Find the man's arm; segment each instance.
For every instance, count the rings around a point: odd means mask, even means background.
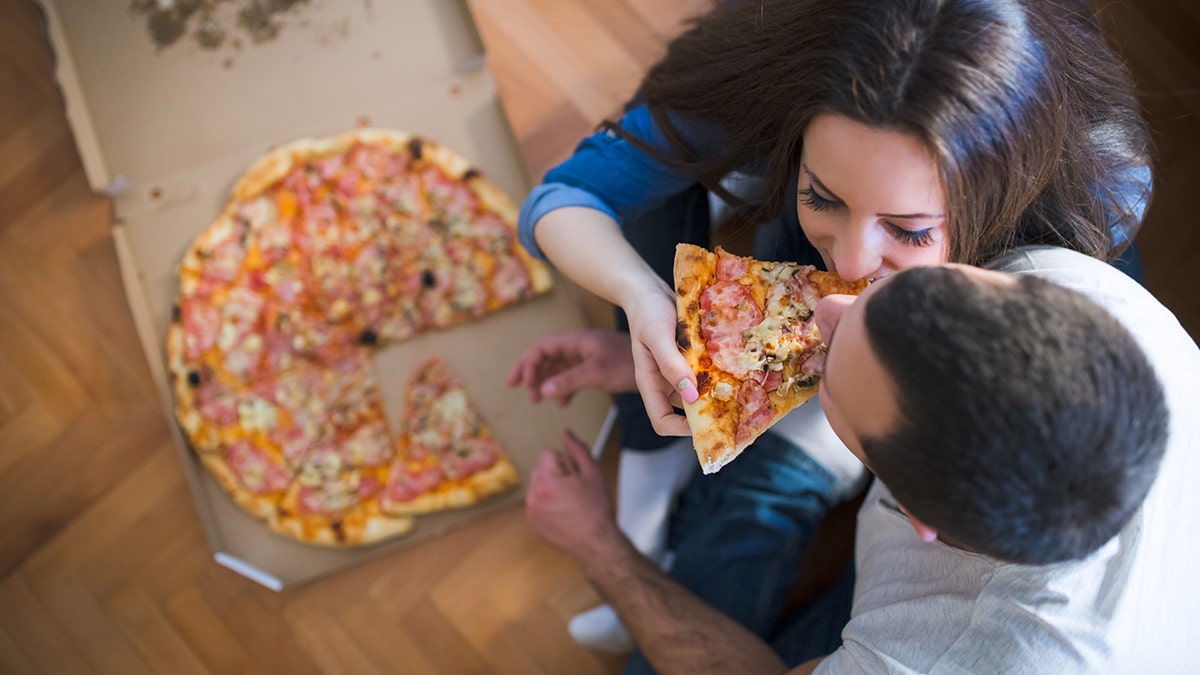
[[[546,451],[540,457],[532,475],[526,500],[527,518],[534,531],[576,559],[600,594],[613,606],[647,659],[661,673],[735,672],[744,673],[785,673],[788,667],[765,642],[682,587],[639,553],[618,529],[612,517],[612,504],[599,469],[582,442],[569,433],[564,434],[565,453]],[[804,664],[793,672],[809,672],[820,660]]]

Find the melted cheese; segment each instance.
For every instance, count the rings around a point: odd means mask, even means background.
[[[265,463],[257,459],[247,461],[244,467],[241,475],[241,479],[244,485],[254,492],[260,492],[265,485],[266,469]]]
[[[236,343],[238,335],[237,326],[231,322],[226,321],[221,324],[216,341],[216,345],[222,352],[229,352]]]
[[[452,419],[462,417],[467,413],[468,407],[468,401],[465,393],[459,390],[449,390],[437,400],[434,407],[436,414],[443,419]]]
[[[248,431],[266,432],[276,427],[278,422],[278,414],[275,408],[266,401],[260,398],[251,398],[253,399],[240,401],[237,406],[240,427]]]
[[[273,224],[278,221],[278,211],[274,199],[266,196],[262,196],[248,204],[242,209],[241,214],[247,221],[252,228],[257,230],[268,224]]]
[[[812,315],[807,294],[802,299],[792,292],[793,286],[792,282],[793,269],[783,265],[763,265],[762,274],[767,290],[763,311],[763,319],[756,325],[742,332],[744,346],[735,361],[737,367],[749,372],[782,371],[785,362],[795,357],[811,344],[817,340],[815,325],[801,323]],[[794,329],[803,326],[802,333],[786,334],[784,328]]]

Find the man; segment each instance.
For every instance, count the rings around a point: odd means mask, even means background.
[[[878,476],[859,513],[853,610],[837,651],[799,666],[796,672],[1178,672],[1196,661],[1197,632],[1190,617],[1200,599],[1192,574],[1200,558],[1189,534],[1200,527],[1195,486],[1200,477],[1200,429],[1186,409],[1200,399],[1200,352],[1172,316],[1145,291],[1105,264],[1054,248],[1019,251],[996,264],[1011,274],[960,267],[910,269],[872,287],[852,305],[847,298],[828,298],[817,311],[823,335],[833,335],[820,399],[840,439]],[[533,529],[577,559],[600,593],[614,606],[649,662],[661,672],[783,672],[790,642],[803,641],[804,619],[782,626],[769,645],[695,598],[634,551],[612,523],[610,501],[596,467],[579,441],[567,435],[565,454],[543,453],[531,479],[526,511]]]

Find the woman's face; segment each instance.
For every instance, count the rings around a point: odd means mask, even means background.
[[[944,263],[949,253],[945,194],[932,156],[924,144],[915,136],[870,127],[836,114],[826,113],[815,117],[805,131],[798,184],[798,218],[809,241],[817,248],[829,269],[848,280],[879,278],[906,267]]]

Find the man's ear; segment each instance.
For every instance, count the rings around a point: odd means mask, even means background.
[[[937,540],[938,533],[937,530],[925,524],[910,513],[900,504],[900,510],[905,514],[914,530],[920,539],[926,542],[932,542]]]

